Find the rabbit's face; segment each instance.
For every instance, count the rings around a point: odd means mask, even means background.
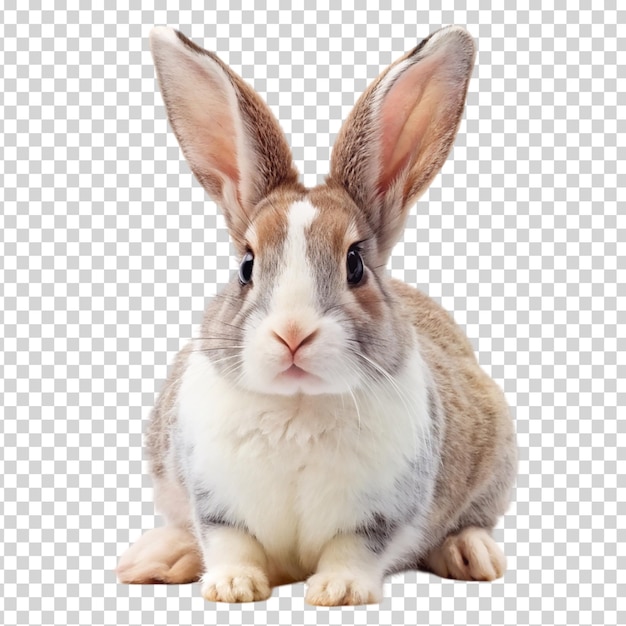
[[[344,193],[321,186],[308,194],[276,195],[261,203],[245,235],[247,250],[242,257],[237,282],[239,309],[234,311],[232,284],[225,304],[230,310],[227,331],[240,333],[224,362],[223,373],[230,372],[242,387],[259,392],[287,395],[297,394],[346,393],[395,373],[405,360],[406,350],[410,343],[410,329],[401,327],[385,285],[384,269],[378,265],[375,239],[363,216]]]

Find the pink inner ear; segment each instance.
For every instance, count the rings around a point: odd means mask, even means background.
[[[199,155],[205,167],[212,167],[230,179],[237,185],[240,177],[237,162],[237,150],[235,140],[235,129],[230,116],[217,114],[212,121],[208,123],[208,127],[198,130],[200,142],[199,147]]]
[[[181,64],[180,81],[173,96],[173,103],[178,126],[177,130],[187,150],[186,155],[193,170],[201,176],[212,175],[217,172],[238,185],[240,177],[237,156],[237,131],[233,117],[232,104],[219,79],[201,65]]]
[[[443,55],[436,55],[430,58],[422,60],[408,70],[397,80],[385,97],[381,109],[381,143],[380,147],[381,171],[378,183],[379,191],[384,192],[407,165],[414,160],[421,147],[429,125],[437,115],[436,109],[438,98],[441,92],[438,85],[438,80],[432,77],[439,69]]]

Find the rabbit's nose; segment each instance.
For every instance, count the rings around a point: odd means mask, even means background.
[[[302,329],[297,323],[287,324],[287,325],[279,331],[274,330],[273,333],[274,337],[288,348],[293,356],[304,345],[312,342],[315,338],[318,332],[318,329],[308,330]]]

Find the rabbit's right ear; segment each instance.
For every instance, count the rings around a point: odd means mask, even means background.
[[[244,235],[255,205],[274,189],[283,186],[299,186],[298,177],[287,142],[274,116],[258,94],[215,55],[197,46],[178,31],[165,27],[154,27],[150,35],[150,43],[159,83],[170,122],[185,156],[195,176],[221,208],[236,246],[242,251],[245,246]]]
[[[345,188],[365,216],[376,236],[381,263],[390,254],[392,247],[401,235],[409,208],[425,190],[443,164],[452,146],[461,118],[469,80],[473,67],[475,48],[471,36],[461,28],[453,26],[438,30],[412,51],[385,70],[363,94],[341,129],[332,154],[329,184],[338,184]]]

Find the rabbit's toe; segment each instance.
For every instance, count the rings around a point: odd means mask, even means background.
[[[313,605],[324,606],[359,605],[380,602],[382,591],[379,581],[368,580],[365,576],[361,577],[353,572],[324,572],[313,575],[308,581],[308,589],[306,595],[306,602]]]
[[[436,574],[443,577],[461,580],[490,581],[502,577],[506,569],[506,559],[502,551],[485,529],[474,527],[464,529],[458,534],[447,537],[441,545],[430,553],[427,560],[428,567]]]
[[[271,594],[271,588],[266,574],[258,566],[243,564],[241,565],[227,565],[210,569],[202,578],[202,595],[207,600],[215,602],[225,602],[234,603],[260,601],[268,599]]]

